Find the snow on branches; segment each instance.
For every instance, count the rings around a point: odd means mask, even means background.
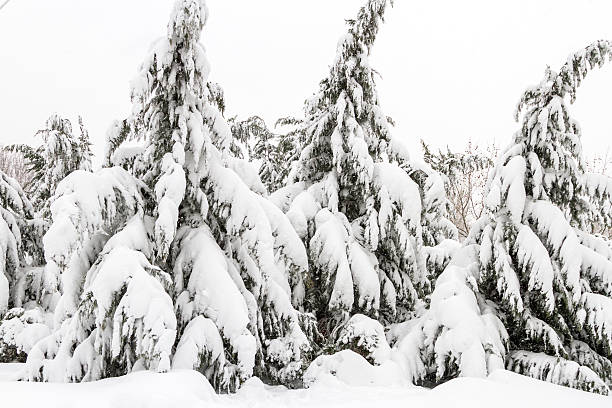
[[[430,278],[436,276],[447,263],[455,245],[439,245],[447,238],[456,238],[456,230],[447,219],[447,202],[442,180],[431,168],[411,161],[402,147],[391,135],[389,127],[390,119],[383,114],[379,104],[375,81],[376,73],[369,63],[369,55],[389,1],[369,0],[359,11],[356,20],[348,20],[348,30],[338,43],[336,57],[327,77],[320,82],[319,91],[306,102],[300,157],[291,172],[293,183],[275,192],[271,198],[287,215],[308,249],[311,266],[306,283],[306,309],[315,312],[323,333],[334,333],[347,322],[351,315],[361,313],[385,323],[400,321],[413,315],[425,307],[432,286]],[[436,271],[427,271],[428,264]],[[335,335],[327,340],[333,342]]]
[[[6,150],[23,153],[27,163],[29,176],[29,181],[25,187],[35,207],[45,218],[49,218],[49,201],[54,194],[59,182],[72,172],[76,170],[84,170],[91,171],[91,152],[89,136],[80,115],[78,121],[80,129],[80,135],[76,136],[73,132],[71,121],[56,114],[52,114],[45,123],[45,128],[38,131],[36,135],[42,137],[42,144],[36,148],[25,145],[16,145],[6,146]]]
[[[580,127],[569,115],[565,95],[573,102],[577,88],[590,69],[601,65],[612,57],[612,43],[599,41],[571,56],[558,74],[547,68],[544,80],[537,86],[526,91],[518,104],[517,115],[523,113],[520,130],[516,133],[512,144],[501,154],[489,179],[484,214],[474,225],[466,241],[467,245],[476,246],[477,250],[473,257],[477,265],[477,271],[467,278],[481,306],[480,317],[492,313],[506,328],[508,335],[507,347],[489,347],[484,350],[497,350],[494,354],[507,360],[507,367],[521,373],[565,385],[607,394],[612,383],[610,368],[612,331],[612,302],[610,288],[612,266],[609,247],[601,238],[590,235],[591,214],[606,213],[596,206],[606,201],[608,182],[604,179],[596,179],[585,174],[580,139]],[[470,357],[472,364],[489,361],[485,354],[468,357],[468,350],[462,350],[454,357],[460,364],[454,363],[456,375],[466,375],[468,370],[460,365]],[[439,280],[432,297],[432,307],[429,313],[435,316],[444,311],[434,301],[444,288]],[[433,365],[439,373],[447,371],[447,361],[437,361]],[[487,331],[493,339],[500,331],[491,326]],[[452,321],[441,324],[442,331],[453,328]],[[589,203],[589,194],[604,200]],[[600,217],[595,221],[608,222]]]
[[[207,84],[209,68],[204,48],[198,43],[208,14],[204,1],[177,0],[170,19],[167,36],[156,42],[132,83],[133,113],[124,121],[114,123],[109,132],[106,165],[119,164],[90,175],[77,171],[60,183],[52,205],[53,223],[45,238],[48,267],[62,275],[63,294],[56,312],[56,331],[36,345],[27,360],[30,380],[60,380],[83,381],[124,374],[140,368],[164,371],[173,366],[201,370],[218,390],[233,390],[254,374],[273,382],[289,384],[299,380],[312,352],[309,336],[316,334],[310,315],[303,313],[304,275],[308,267],[305,248],[285,215],[261,194],[266,192],[260,181],[230,154],[231,130],[222,115],[218,89]]]
[[[17,181],[0,171],[0,316],[13,307],[23,308],[30,300],[40,303],[44,296],[44,290],[40,282],[40,268],[35,268],[42,263],[42,245],[40,236],[45,227],[44,223],[35,217],[34,207]]]

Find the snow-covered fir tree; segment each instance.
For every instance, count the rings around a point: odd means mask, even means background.
[[[290,116],[278,118],[275,124],[275,128],[278,132],[276,150],[277,169],[276,170],[277,177],[276,182],[279,187],[285,186],[294,178],[293,175],[299,166],[299,159],[302,147],[305,143],[306,131],[303,119],[297,118]],[[272,189],[271,192],[278,189]]]
[[[256,160],[260,162],[259,175],[263,183],[267,186],[270,191],[274,191],[280,187],[279,182],[279,177],[277,170],[282,165],[279,158],[275,141],[277,136],[269,130],[265,123],[260,119],[263,122],[261,128],[262,129],[256,136],[256,142],[253,149],[252,155],[252,159]]]
[[[50,317],[60,295],[60,271],[52,265],[45,265],[43,236],[48,229],[51,216],[51,200],[60,182],[73,171],[80,170],[91,171],[91,146],[88,133],[80,116],[78,117],[79,135],[74,134],[70,120],[64,118],[54,113],[47,120],[44,127],[35,134],[42,139],[41,144],[35,148],[25,144],[6,146],[7,151],[23,155],[27,169],[27,183],[24,187],[28,197],[25,207],[31,202],[33,212],[18,215],[21,219],[25,219],[26,231],[21,231],[21,236],[29,238],[23,240],[23,250],[25,255],[16,285],[16,305],[18,309],[11,311],[11,320],[2,324],[10,324],[10,331],[16,334],[15,330],[30,327],[27,322],[41,324],[38,334],[47,332],[41,329],[45,324],[50,327],[53,321]],[[26,354],[31,345],[22,348],[21,359]],[[2,329],[7,338],[12,337],[8,335],[9,328]],[[39,335],[33,337],[31,341],[39,339]]]
[[[384,0],[368,0],[359,11],[356,19],[348,21],[348,30],[338,43],[336,57],[327,78],[321,81],[319,90],[305,105],[304,140],[297,166],[292,171],[293,183],[274,193],[271,198],[287,215],[308,249],[310,266],[306,287],[306,309],[316,313],[321,331],[329,342],[342,349],[343,343],[337,336],[353,314],[365,314],[385,324],[403,320],[421,311],[431,290],[432,278],[443,268],[456,245],[445,238],[456,238],[456,230],[447,218],[447,202],[442,178],[427,166],[412,161],[399,143],[391,135],[389,123],[380,106],[375,83],[376,73],[369,63],[369,55],[390,1]]]
[[[78,120],[80,131],[78,136],[73,133],[72,125],[69,119],[64,118],[54,113],[47,120],[44,128],[37,132],[36,136],[41,138],[42,142],[38,147],[34,148],[28,145],[12,145],[5,148],[10,151],[22,152],[27,162],[29,175],[28,184],[24,186],[37,211],[46,218],[50,215],[49,202],[54,193],[58,183],[75,170],[91,170],[91,146],[88,133],[80,116]]]
[[[0,171],[0,362],[23,361],[35,341],[48,334],[47,319],[43,305],[54,303],[56,294],[56,284],[49,288],[44,286],[44,269],[40,266],[43,262],[41,236],[44,230],[44,223],[34,217],[34,207],[17,181]]]
[[[232,140],[230,143],[230,150],[237,158],[249,160],[252,155],[253,145],[253,136],[262,130],[262,124],[265,129],[265,122],[257,116],[252,116],[244,120],[241,120],[236,116],[227,119],[232,133]]]
[[[612,58],[612,43],[599,41],[570,56],[558,72],[548,69],[540,84],[524,92],[517,109],[517,120],[521,117],[521,125],[509,147],[501,154],[489,180],[485,213],[475,224],[466,240],[466,246],[439,278],[432,299],[431,310],[424,318],[413,322],[409,334],[399,341],[398,348],[403,351],[414,378],[439,381],[458,375],[484,375],[505,363],[507,369],[546,381],[608,395],[612,381],[612,253],[606,241],[590,233],[588,228],[594,218],[607,225],[609,217],[611,180],[606,176],[593,176],[585,173],[581,145],[581,132],[577,122],[570,116],[568,102],[574,102],[579,86],[589,71]]]
[[[252,161],[259,166],[259,177],[269,192],[273,192],[286,185],[290,172],[299,157],[300,138],[303,134],[302,120],[289,117],[278,119],[274,128],[281,127],[285,131],[281,133],[273,132],[267,125],[263,119],[258,116],[252,116],[244,120],[239,120],[235,117],[229,120],[233,138],[229,148],[236,157]]]
[[[205,51],[198,41],[209,13],[203,0],[177,0],[171,15],[167,36],[155,42],[132,84],[132,114],[124,121],[115,123],[109,132],[105,162],[109,165],[131,156],[122,166],[104,168],[96,173],[74,172],[59,184],[51,208],[53,223],[44,238],[47,263],[61,272],[63,293],[55,312],[55,332],[38,343],[28,356],[26,377],[31,380],[84,381],[119,375],[138,369],[164,371],[173,368],[194,368],[205,374],[217,390],[232,390],[254,374],[272,383],[293,384],[307,366],[312,349],[309,337],[315,331],[311,316],[301,312],[305,292],[303,278],[308,267],[305,248],[286,216],[262,195],[266,191],[256,173],[230,153],[231,131],[219,108],[218,99],[207,82],[209,67]]]
[[[276,136],[268,127],[263,119],[258,116],[252,116],[244,120],[237,120],[237,118],[232,118],[231,130],[233,138],[230,149],[236,157],[259,163],[259,169],[258,173],[261,180],[269,191],[274,191],[280,187],[277,172],[279,165],[276,147]]]

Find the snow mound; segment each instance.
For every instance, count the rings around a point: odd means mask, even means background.
[[[268,386],[255,376],[247,380],[235,394],[216,395],[204,376],[192,370],[177,370],[162,374],[145,371],[137,372],[121,377],[80,384],[12,382],[21,364],[0,364],[0,392],[2,405],[13,408],[32,407],[58,408],[73,407],[102,408],[125,408],[132,407],[165,408],[220,407],[243,408],[263,407],[267,408],[306,407],[318,408],[337,407],[363,408],[375,406],[389,408],[420,407],[439,408],[443,407],[472,408],[486,407],[505,408],[528,407],[564,407],[599,408],[609,407],[612,398],[568,388],[537,380],[504,370],[496,370],[487,378],[474,378],[464,377],[451,380],[431,390],[414,386],[397,387],[390,384],[367,385],[348,384],[328,375],[326,381],[318,381],[306,389],[290,390],[282,386]],[[368,364],[362,359],[361,364]]]
[[[391,355],[391,349],[386,339],[383,326],[378,321],[361,314],[357,314],[352,316],[345,326],[340,331],[337,343],[344,348],[351,349],[366,358],[368,362],[378,365],[390,359]]]
[[[133,407],[164,408],[179,407],[184,408],[216,406],[215,401],[218,397],[204,376],[196,371],[188,370],[179,370],[164,374],[159,374],[148,371],[137,372],[121,377],[80,384],[56,383],[2,382],[0,376],[0,393],[3,403],[14,408],[43,406],[48,408],[73,407],[104,408],[129,408]],[[9,379],[8,375],[2,377]]]
[[[316,382],[333,383],[339,381],[347,385],[356,386],[404,386],[408,384],[407,378],[402,371],[399,365],[394,362],[389,360],[384,362],[380,365],[374,366],[369,363],[364,357],[350,350],[343,350],[332,355],[324,355],[320,356],[314,360],[304,374],[304,383],[306,387],[310,386]]]

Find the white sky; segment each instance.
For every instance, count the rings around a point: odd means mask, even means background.
[[[463,147],[469,138],[481,143],[495,140],[504,147],[517,127],[513,120],[514,107],[524,88],[540,81],[547,63],[556,69],[563,63],[568,54],[600,38],[612,39],[612,2],[608,0],[511,0],[505,1],[395,0],[395,7],[389,10],[371,61],[383,77],[378,83],[383,109],[399,123],[393,132],[416,153],[420,137],[437,146]],[[98,153],[102,153],[105,131],[113,119],[124,118],[130,109],[129,82],[153,40],[164,34],[173,0],[12,0],[0,12],[0,143],[35,142],[32,136],[53,111],[74,119],[81,113]],[[212,66],[212,78],[225,88],[229,114],[244,117],[258,113],[271,123],[280,116],[300,113],[304,99],[313,93],[334,58],[336,42],[344,30],[344,19],[353,17],[363,0],[208,0],[211,16],[202,38]],[[612,146],[612,66],[592,73],[580,90],[572,112],[582,125],[585,151],[591,156]]]

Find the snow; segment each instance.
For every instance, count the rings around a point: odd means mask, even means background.
[[[364,357],[374,364],[379,365],[386,363],[391,357],[391,349],[386,340],[384,328],[378,321],[361,314],[354,314],[340,332],[337,343],[342,347],[356,347]]]
[[[495,270],[499,275],[496,286],[497,291],[503,295],[503,299],[509,303],[517,312],[521,312],[524,307],[520,292],[520,284],[517,276],[512,266],[511,259],[507,253],[503,239],[503,227],[499,224],[494,227],[490,224],[483,229],[482,234],[481,251],[479,255],[481,265],[488,265],[493,262]]]
[[[378,310],[380,302],[380,283],[378,273],[378,262],[375,256],[356,242],[349,243],[349,261],[354,285],[358,296],[357,303],[360,308],[365,311],[374,310]]]
[[[122,167],[134,161],[138,156],[142,155],[144,151],[144,147],[137,143],[133,142],[131,143],[124,143],[113,152],[110,156],[109,160],[109,164],[113,166],[120,166]]]
[[[21,382],[0,382],[0,391],[3,403],[9,403],[12,408],[42,406],[51,408],[56,407],[79,407],[100,408],[141,407],[154,408],[179,407],[183,408],[207,406],[217,398],[212,388],[206,381],[202,375],[194,371],[185,370],[169,373],[165,375],[157,375],[151,372],[137,372],[124,377],[108,379],[90,383],[76,384],[35,383]],[[1,370],[0,379],[3,377]]]
[[[33,383],[11,381],[22,366],[18,364],[0,364],[0,393],[3,402],[12,408],[33,407],[59,408],[74,407],[103,408],[145,407],[150,408],[299,408],[364,408],[374,406],[389,408],[419,407],[440,408],[482,408],[550,407],[608,408],[612,402],[611,398],[550,384],[502,370],[495,371],[487,378],[461,378],[452,380],[431,390],[420,387],[391,384],[349,384],[333,376],[325,375],[306,389],[289,390],[281,386],[266,386],[256,377],[247,381],[236,394],[216,395],[204,377],[195,371],[185,370],[175,370],[168,373],[137,372],[121,377],[80,384]]]
[[[31,215],[33,211],[32,205],[17,181],[0,170],[0,316],[6,311],[11,303],[10,297],[15,295],[11,286],[16,278],[17,267],[22,263],[21,255],[22,237],[23,232],[21,230],[24,226],[25,222],[24,218]]]
[[[112,351],[112,358],[121,357],[125,344],[136,339],[136,355],[160,361],[157,370],[164,371],[169,368],[170,351],[175,339],[176,318],[173,311],[171,298],[165,292],[162,283],[153,277],[148,270],[153,269],[142,253],[124,247],[120,247],[110,251],[100,264],[99,272],[89,288],[99,309],[96,318],[96,327],[101,328],[111,325],[108,316],[113,312],[112,327],[113,332],[111,344],[106,344]],[[127,287],[115,310],[111,310],[117,299],[117,293],[121,293],[122,287]]]
[[[259,177],[258,170],[254,163],[241,159],[231,157],[227,159],[228,167],[232,169],[242,180],[247,186],[251,190],[259,194],[264,195],[266,194],[266,188]]]
[[[393,361],[388,360],[379,365],[373,366],[362,356],[350,350],[344,350],[332,355],[323,355],[314,360],[304,374],[304,382],[305,386],[309,387],[319,382],[328,383],[333,383],[335,379],[346,385],[355,386],[404,386],[408,384],[408,380],[403,374],[401,367]]]
[[[309,221],[313,220],[316,215],[321,209],[321,205],[316,200],[310,191],[303,191],[296,195],[289,207],[286,214],[301,239],[305,238],[308,234],[308,225]]]
[[[259,197],[259,202],[269,221],[274,241],[274,247],[275,257],[279,271],[285,271],[281,279],[281,274],[275,274],[276,281],[278,285],[284,288],[288,296],[292,298],[293,304],[297,309],[302,304],[305,293],[303,278],[304,273],[308,270],[308,258],[306,249],[296,231],[293,227],[288,217],[285,216],[280,209],[264,197]]]
[[[203,47],[197,43],[208,14],[203,0],[177,0],[165,38],[158,42],[133,83],[130,138],[144,138],[145,144],[121,145],[123,124],[116,122],[109,136],[108,162],[123,166],[90,173],[88,161],[59,183],[49,209],[53,222],[44,238],[45,267],[21,260],[21,221],[34,211],[14,179],[0,178],[0,195],[6,202],[0,210],[0,313],[13,306],[0,323],[0,349],[28,353],[27,365],[0,365],[0,401],[13,405],[104,406],[355,406],[379,404],[390,406],[521,406],[525,398],[537,405],[563,405],[574,398],[581,405],[607,403],[611,400],[518,377],[500,369],[504,367],[548,382],[605,393],[609,392],[609,351],[612,347],[612,253],[610,244],[577,229],[570,204],[560,205],[554,194],[570,199],[583,188],[600,201],[610,200],[612,183],[608,177],[586,176],[576,185],[567,181],[581,172],[579,152],[555,150],[551,139],[561,135],[562,142],[580,149],[577,123],[567,119],[563,95],[550,95],[552,84],[544,91],[546,106],[526,95],[522,103],[530,109],[524,122],[529,137],[515,142],[502,156],[490,182],[486,214],[463,246],[453,240],[457,234],[447,216],[444,180],[428,166],[411,161],[389,134],[387,120],[379,107],[368,57],[387,0],[370,0],[341,40],[336,63],[307,108],[307,144],[302,151],[300,182],[283,188],[269,197],[253,164],[230,156],[231,130],[219,109],[205,101],[209,67]],[[318,308],[318,289],[323,292],[325,312],[341,312],[321,344],[311,344],[310,310]],[[55,301],[30,310],[33,300],[23,287],[32,279],[31,291],[58,289],[61,276],[61,294],[52,331],[47,320]],[[545,313],[535,313],[535,291],[544,299],[545,312],[553,316],[560,302],[576,320],[568,320],[567,333],[555,332],[565,321],[550,322]],[[84,382],[132,371],[132,375],[79,385],[15,383],[16,379]],[[281,386],[265,386],[254,374],[278,383],[303,384],[307,389],[290,391]],[[521,340],[507,334],[503,321],[514,331],[510,314],[520,315]],[[584,52],[573,57],[580,71],[570,78],[578,83],[587,70]],[[66,151],[56,135],[47,144],[52,157]],[[432,391],[413,386],[412,382],[442,382],[459,375]],[[242,386],[235,395],[219,396],[213,392]],[[582,217],[600,220],[592,204]],[[507,304],[496,306],[487,286]],[[610,202],[600,208],[604,220]],[[325,355],[335,346],[343,351]]]
[[[525,270],[528,270],[529,282],[528,286],[529,290],[538,290],[545,296],[547,309],[548,311],[552,311],[555,305],[555,299],[553,289],[554,270],[547,250],[542,243],[529,226],[521,225],[517,238],[516,246],[519,265]]]
[[[527,313],[526,312],[525,321],[525,333],[528,338],[532,338],[535,342],[539,338],[543,338],[545,342],[545,347],[551,351],[556,355],[562,355],[566,353],[561,339],[554,329],[545,322]]]
[[[49,274],[61,275],[63,294],[56,311],[56,319],[60,320],[75,312],[87,270],[102,246],[98,241],[107,239],[109,234],[132,215],[141,210],[143,205],[141,194],[144,185],[120,167],[100,169],[96,174],[79,170],[72,173],[59,183],[51,207],[53,222],[43,239],[46,260]]]
[[[457,251],[461,249],[461,244],[453,239],[445,239],[437,245],[432,247],[425,247],[423,248],[427,262],[428,270],[433,271],[443,268],[448,261]]]
[[[140,215],[136,215],[128,222],[127,226],[109,240],[101,252],[100,259],[88,272],[76,313],[63,321],[52,334],[35,344],[28,356],[26,378],[53,381],[88,381],[98,379],[107,372],[109,364],[121,364],[129,371],[136,367],[166,372],[170,367],[170,357],[176,334],[176,320],[171,299],[165,289],[171,284],[169,275],[150,264],[143,252],[137,249],[148,247],[144,243],[149,235],[152,220],[148,219],[144,222]]]
[[[589,368],[572,361],[557,357],[549,356],[543,353],[536,353],[522,350],[518,350],[511,353],[508,360],[508,366],[514,371],[521,374],[551,383],[562,385],[579,389],[586,389],[595,390],[599,393],[609,392],[608,388],[598,375]]]
[[[592,335],[604,344],[608,349],[612,348],[612,298],[594,293],[586,293],[582,295],[581,302],[584,308],[579,315],[579,319],[584,316],[581,323],[588,328]]]
[[[247,378],[252,374],[255,363],[256,341],[248,328],[250,322],[248,306],[237,280],[233,279],[231,272],[231,266],[220,247],[216,243],[208,227],[203,226],[196,229],[186,229],[180,232],[180,250],[176,260],[174,272],[178,283],[186,281],[186,288],[176,287],[179,291],[183,290],[177,301],[178,312],[184,322],[190,322],[183,336],[188,336],[180,342],[195,342],[200,349],[206,349],[215,354],[220,354],[216,348],[218,343],[217,338],[220,334],[228,341],[232,352],[237,355],[239,373],[242,378]],[[188,364],[191,369],[198,366],[198,360],[193,360],[189,364],[185,359],[189,356],[186,350],[181,350],[181,354],[174,364],[183,367]],[[204,315],[207,319],[196,324],[192,318],[198,319],[198,315]],[[188,340],[194,334],[198,334],[202,338]],[[210,323],[215,323],[212,328]]]
[[[329,310],[351,310],[354,301],[353,282],[347,251],[347,242],[349,238],[347,223],[342,213],[332,214],[328,209],[322,209],[316,214],[315,221],[317,230],[310,243],[314,262],[317,267],[330,272],[325,278],[323,285],[327,288],[332,287],[329,303]]]
[[[172,367],[176,369],[193,369],[199,366],[200,355],[204,354],[208,357],[210,361],[215,362],[222,367],[225,363],[223,341],[216,326],[212,320],[199,315],[188,323],[182,335],[173,358]]]
[[[524,184],[524,180],[526,169],[526,164],[525,159],[521,156],[515,156],[504,166],[500,172],[502,187],[506,199],[505,204],[509,211],[512,221],[517,224],[521,222],[522,217],[525,205],[526,195]]]
[[[477,246],[471,245],[457,251],[449,265],[439,277],[431,297],[430,309],[421,317],[395,326],[389,335],[396,343],[393,358],[401,364],[410,378],[416,381],[422,379],[428,370],[435,370],[437,380],[448,376],[447,370],[455,366],[460,376],[484,377],[496,369],[503,367],[503,360],[507,335],[500,321],[486,308],[480,306],[475,289],[478,267],[476,260]],[[427,363],[434,366],[427,367]]]
[[[398,205],[401,212],[402,219],[413,228],[420,228],[421,220],[421,207],[420,194],[418,186],[406,172],[398,166],[387,163],[376,163],[374,167],[374,183],[377,189],[385,188],[389,198],[394,204]],[[381,221],[380,225],[385,225]]]
[[[0,321],[0,355],[7,352],[6,348],[14,348],[16,352],[28,354],[36,342],[50,334],[50,329],[47,324],[45,313],[38,308],[27,310],[20,308],[15,308],[9,310]]]
[[[185,173],[181,164],[177,163],[171,153],[166,153],[162,160],[162,174],[155,186],[155,192],[158,209],[157,207],[158,216],[155,226],[155,235],[159,253],[165,256],[168,252],[176,231],[179,213],[179,207],[185,193],[186,186]]]
[[[271,202],[285,213],[289,210],[289,206],[294,202],[297,195],[301,193],[305,190],[305,182],[298,182],[296,183],[292,183],[282,187],[269,195],[269,201]]]
[[[0,192],[3,198],[3,200],[7,208],[18,214],[22,214],[26,211],[32,211],[32,204],[28,201],[22,188],[14,178],[7,176],[4,172],[0,172]]]
[[[0,274],[0,315],[4,314],[8,310],[9,296],[9,282],[7,278],[4,274]],[[0,235],[2,232],[0,230]]]

